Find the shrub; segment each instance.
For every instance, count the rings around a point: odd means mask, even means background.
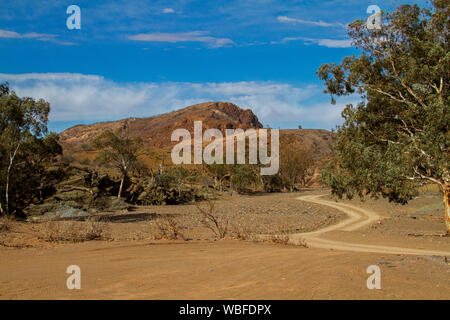
[[[37,237],[48,242],[81,242],[95,240],[100,240],[105,238],[105,227],[103,223],[93,218],[90,218],[83,222],[77,221],[54,221],[46,222],[43,232]]]
[[[207,207],[205,208],[198,204],[196,206],[200,214],[202,224],[213,232],[219,239],[223,239],[227,235],[228,231],[229,220],[222,216],[218,215],[215,211],[215,205],[213,201],[209,200],[207,202]]]
[[[155,225],[157,229],[157,232],[156,239],[175,240],[180,239],[185,240],[185,236],[181,233],[180,229],[180,221],[176,219],[166,216],[155,221]]]
[[[198,189],[188,188],[182,188],[177,179],[170,174],[166,173],[158,174],[152,181],[142,181],[135,184],[131,187],[130,192],[129,201],[141,205],[176,205],[204,199],[204,195]],[[183,170],[177,170],[181,172]]]
[[[13,219],[11,216],[3,215],[4,216],[0,216],[0,232],[6,232],[11,230],[12,229]]]
[[[245,190],[252,185],[256,184],[258,181],[258,177],[251,166],[249,165],[239,165],[234,168],[234,170],[233,174],[231,178],[231,181],[234,187],[239,191],[243,191]]]

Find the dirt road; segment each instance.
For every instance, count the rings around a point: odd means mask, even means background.
[[[325,200],[319,199],[323,195],[309,195],[296,198],[299,200],[327,206],[340,210],[348,215],[348,218],[335,225],[330,226],[313,232],[293,234],[290,237],[293,243],[298,243],[303,239],[307,242],[308,246],[316,248],[372,253],[392,254],[421,255],[450,256],[450,251],[443,251],[420,249],[396,247],[390,246],[372,245],[353,243],[342,242],[323,238],[323,235],[329,232],[338,230],[343,231],[352,231],[360,229],[380,220],[383,218],[373,211],[346,204],[333,202]]]

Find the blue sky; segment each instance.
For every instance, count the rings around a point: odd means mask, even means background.
[[[341,122],[340,112],[346,104],[358,102],[358,97],[341,98],[333,107],[328,96],[323,93],[323,85],[314,73],[322,63],[341,61],[342,57],[358,53],[352,48],[346,33],[346,25],[356,19],[367,20],[367,6],[377,5],[383,10],[391,10],[397,5],[407,3],[423,3],[423,1],[392,1],[340,0],[318,1],[307,0],[279,1],[272,0],[230,1],[148,1],[142,0],[90,1],[0,0],[0,81],[7,81],[19,95],[47,99],[51,104],[50,129],[59,131],[75,124],[119,119],[127,117],[143,117],[167,112],[193,104],[208,101],[231,101],[243,108],[251,108],[258,116],[263,124],[283,128],[296,128],[300,123],[303,127],[331,129]],[[70,30],[66,27],[67,7],[74,4],[81,8],[81,30]]]

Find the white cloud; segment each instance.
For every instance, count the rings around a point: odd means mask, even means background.
[[[319,20],[321,21],[312,21],[299,19],[287,17],[288,16],[278,16],[277,19],[280,22],[285,23],[300,24],[304,24],[318,26],[324,27],[343,26],[342,24],[338,23],[329,23]]]
[[[164,13],[175,13],[175,10],[171,8],[165,8],[161,11]]]
[[[221,47],[234,44],[233,40],[226,38],[219,38],[208,36],[208,33],[203,31],[191,31],[193,32],[171,33],[145,33],[128,36],[128,39],[136,41],[155,42],[167,42],[171,43],[184,42],[203,42],[207,44],[212,47]]]
[[[5,30],[0,29],[0,38],[17,39],[35,39],[39,41],[43,41],[52,42],[57,44],[69,46],[76,45],[74,42],[60,41],[56,39],[57,36],[52,34],[48,34],[32,32],[30,33],[21,34],[17,32],[13,31]]]
[[[34,33],[36,32],[22,34],[12,31],[4,30],[0,29],[0,38],[9,38],[16,39],[25,38],[29,38],[34,39],[32,38],[37,38],[40,40],[41,38],[46,39],[55,37],[55,35],[48,34]]]
[[[60,45],[69,46],[74,46],[78,44],[74,42],[64,41],[60,41],[53,38],[41,38],[37,40],[44,41],[46,41],[55,43]]]
[[[86,75],[78,73],[36,73],[14,74],[8,74],[0,73],[0,79],[5,79],[10,81],[19,82],[27,81],[31,80],[52,81],[66,81],[70,82],[87,81],[101,81],[105,79],[101,76],[93,75]]]
[[[50,121],[90,121],[113,120],[129,117],[145,117],[168,112],[198,103],[210,101],[230,101],[243,108],[251,108],[263,124],[288,123],[312,123],[315,127],[330,128],[341,122],[340,113],[345,104],[331,105],[327,96],[322,94],[322,88],[315,85],[296,86],[292,84],[266,81],[192,83],[188,82],[142,83],[118,83],[99,76],[67,73],[0,74],[0,82],[9,81],[12,89],[20,96],[28,96],[36,98],[43,98],[51,103]],[[347,98],[346,103],[355,102]]]
[[[285,42],[294,41],[304,41],[305,44],[317,44],[317,45],[326,47],[331,48],[347,48],[352,47],[352,40],[350,39],[338,40],[340,39],[317,39],[301,37],[286,37],[281,40],[281,42],[272,42],[272,44],[287,43]]]
[[[331,39],[313,39],[305,38],[304,40],[312,42],[317,44],[320,46],[324,46],[330,48],[347,48],[352,47],[352,40],[350,39],[341,40]]]

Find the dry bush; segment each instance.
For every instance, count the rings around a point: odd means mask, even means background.
[[[206,209],[200,205],[196,203],[196,206],[200,215],[201,223],[206,227],[212,231],[219,239],[223,239],[227,235],[228,231],[229,220],[223,215],[219,215],[215,210],[215,204],[212,200],[208,200]]]
[[[278,226],[278,232],[264,236],[260,238],[259,239],[264,242],[270,242],[270,243],[287,245],[289,244],[306,248],[310,247],[307,244],[306,240],[303,238],[299,238],[298,241],[291,241],[289,234],[289,226],[287,225],[280,225],[282,226]]]
[[[309,248],[309,247],[305,239],[301,238],[297,241],[293,242],[294,241],[290,241],[290,238],[288,234],[274,234],[267,237],[264,237],[260,239],[263,241],[278,244],[288,245],[289,244],[302,247],[305,248]]]
[[[241,240],[254,240],[255,236],[255,233],[250,226],[247,225],[246,221],[242,222],[243,221],[235,221],[238,219],[233,219],[233,222],[231,222],[230,227],[230,233],[232,234],[233,238]]]
[[[105,223],[102,222],[94,218],[89,218],[86,223],[87,225],[83,235],[85,239],[85,240],[89,241],[90,240],[94,240],[103,239],[105,236]]]
[[[13,218],[9,216],[4,215],[0,217],[0,232],[7,232],[11,230],[14,222]]]
[[[105,239],[105,224],[93,218],[89,218],[88,220],[82,222],[76,221],[52,221],[45,223],[45,227],[42,232],[38,237],[43,240],[49,242],[80,242]]]
[[[305,248],[309,248],[309,247],[305,239],[304,238],[300,238],[298,242],[295,243],[295,245],[300,246]]]
[[[285,245],[289,244],[290,240],[289,234],[288,229],[289,231],[289,226],[285,221],[284,223],[280,223],[280,224],[277,229],[276,233],[270,235],[268,239],[269,242],[277,244],[281,244]]]
[[[267,241],[268,241],[275,244],[280,244],[287,245],[289,242],[289,236],[285,234],[273,234],[275,235],[270,235]]]
[[[184,236],[180,230],[180,220],[167,216],[159,218],[155,221],[156,233],[155,239],[159,240],[163,239],[166,240],[175,240],[180,239],[185,240]]]

